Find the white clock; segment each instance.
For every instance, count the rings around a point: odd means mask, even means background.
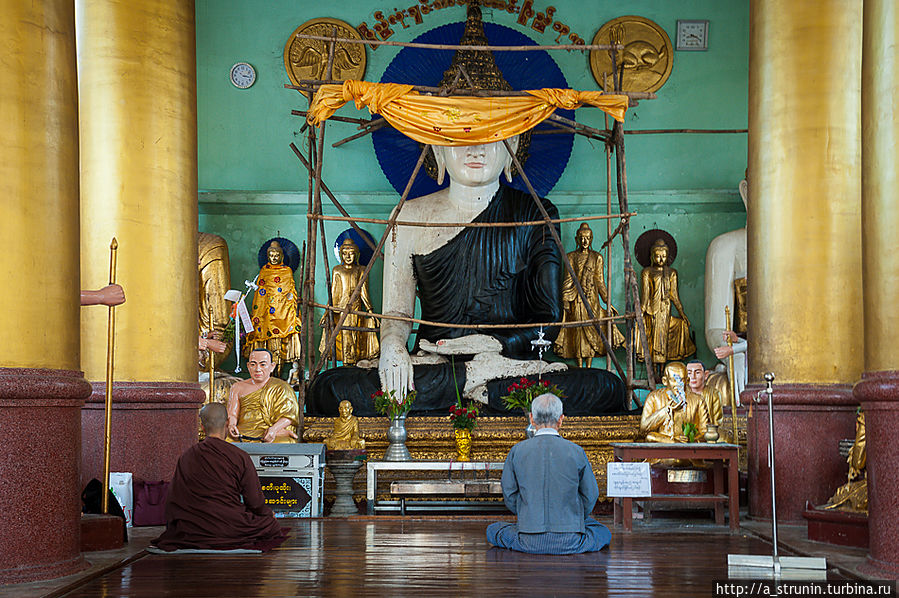
[[[705,51],[708,47],[708,36],[709,20],[678,20],[676,34],[676,50],[681,51]]]
[[[246,89],[252,86],[256,79],[256,72],[253,66],[245,62],[238,62],[231,67],[230,74],[230,80],[234,86],[240,89]]]

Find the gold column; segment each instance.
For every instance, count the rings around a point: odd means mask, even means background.
[[[0,201],[3,207],[0,223],[0,271],[5,290],[0,294],[0,366],[79,370],[78,139],[73,6],[64,0],[30,3],[13,0],[0,0],[0,50],[3,56],[0,71],[0,104],[3,116],[0,131]]]
[[[893,0],[865,0],[865,33],[862,78],[864,92],[862,96],[863,182],[862,214],[864,231],[863,243],[864,275],[864,361],[865,371],[899,370],[899,310],[896,305],[899,298],[899,253],[896,234],[899,228],[899,119],[895,104],[899,88],[899,63],[896,59],[896,47],[899,42],[899,12]]]
[[[899,114],[895,107],[895,98],[899,90],[899,64],[896,60],[896,47],[899,42],[899,11],[894,0],[865,0],[863,24],[862,95],[862,125],[863,169],[862,185],[864,322],[864,374],[854,389],[854,395],[866,412],[869,552],[868,559],[859,569],[875,578],[899,579],[899,526],[895,511],[895,498],[899,492],[899,449],[895,440],[899,430],[899,347],[895,344],[899,331],[899,317],[895,305],[899,292],[899,253],[896,249],[895,231],[899,225],[899,179],[897,175],[899,132]]]
[[[776,371],[778,383],[846,384],[856,382],[862,371],[862,330],[860,182],[861,176],[860,121],[861,0],[754,0],[750,7],[749,160],[750,193],[748,222],[749,298],[752,323],[749,332],[750,382],[760,382],[763,371]]]
[[[119,281],[125,289],[126,303],[116,311],[116,381],[196,382],[197,306],[197,183],[195,35],[193,2],[153,0],[76,0],[81,145],[82,282],[89,288],[105,285],[108,274],[108,247],[112,237],[117,236]],[[82,365],[88,380],[104,379],[106,312],[86,309],[82,315]]]

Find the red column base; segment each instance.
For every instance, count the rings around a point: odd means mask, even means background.
[[[869,560],[859,569],[866,573],[886,579],[899,579],[899,503],[899,444],[895,441],[899,433],[899,371],[864,372],[862,379],[854,388],[854,394],[866,413],[867,475],[869,525]]]
[[[855,410],[858,404],[849,385],[775,384],[773,393],[775,450],[776,456],[775,479],[778,523],[802,523],[807,500],[813,505],[823,504],[832,494],[834,490],[846,481],[847,465],[839,453],[839,439],[854,437]],[[761,394],[761,403],[754,401],[764,386],[752,383],[741,393],[741,404],[752,405],[752,414],[747,420],[747,438],[749,489],[749,516],[755,519],[771,520],[771,497],[770,468],[768,463],[769,421],[766,393]]]
[[[64,576],[84,569],[87,565],[80,554],[80,520],[81,516],[79,466],[81,446],[80,414],[84,399],[91,391],[81,371],[21,368],[0,368],[0,439],[0,510],[4,523],[0,526],[0,584],[28,582]]]
[[[183,452],[198,441],[198,410],[206,396],[197,383],[149,382],[116,382],[114,386],[111,430],[110,471],[133,473],[135,477],[150,481],[171,480],[178,458]],[[82,410],[82,486],[95,477],[100,479],[103,474],[105,411],[105,383],[93,383],[93,392]]]

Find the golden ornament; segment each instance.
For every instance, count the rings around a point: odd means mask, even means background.
[[[296,38],[297,34],[331,37],[336,27],[337,39],[361,39],[357,31],[346,22],[331,18],[317,18],[308,21],[297,28],[289,37],[284,47],[284,64],[289,78],[294,85],[299,85],[301,80],[322,80],[326,78],[330,41]],[[341,81],[350,79],[363,80],[366,64],[366,53],[363,45],[337,41],[335,47],[331,81]]]
[[[625,47],[618,51],[616,59],[616,74],[622,78],[621,90],[631,92],[654,92],[661,88],[670,76],[673,62],[673,48],[667,33],[658,25],[651,20],[638,16],[622,16],[607,22],[598,30],[591,43],[596,44],[608,44],[619,43]],[[608,92],[614,91],[613,69],[611,51],[601,50],[590,51],[589,61],[592,73],[599,86]]]

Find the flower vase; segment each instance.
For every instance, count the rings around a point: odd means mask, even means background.
[[[537,430],[537,428],[531,423],[530,422],[526,428],[526,438],[529,439],[534,437]]]
[[[707,426],[707,430],[704,436],[705,442],[709,443],[713,443],[718,441],[720,436],[719,437],[718,426],[714,424],[710,424]]]
[[[456,461],[470,461],[471,441],[471,431],[466,429],[454,429],[457,452]]]
[[[407,437],[407,433],[405,428],[406,414],[391,418],[387,433],[388,445],[385,454],[384,461],[411,461],[412,457],[405,444]]]

